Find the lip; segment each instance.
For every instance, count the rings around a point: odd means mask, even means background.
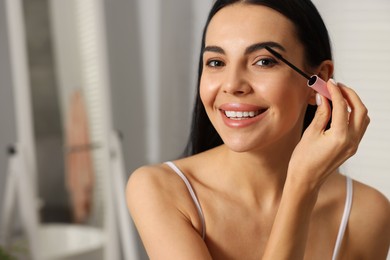
[[[242,128],[247,127],[256,123],[262,119],[264,118],[265,114],[268,110],[268,108],[266,107],[262,107],[250,104],[236,103],[227,103],[220,106],[219,109],[223,121],[226,126],[233,128]],[[256,116],[251,118],[241,119],[240,120],[228,118],[225,114],[225,111],[234,111],[238,112],[251,111],[261,111],[261,113]]]

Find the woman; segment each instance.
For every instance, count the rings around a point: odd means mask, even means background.
[[[316,9],[309,0],[275,0],[241,1],[215,1],[204,30],[199,70],[199,84],[188,157],[164,164],[141,167],[132,174],[127,187],[128,206],[150,259],[386,259],[390,236],[390,209],[388,200],[374,189],[345,177],[338,172],[339,166],[355,153],[369,123],[367,109],[353,90],[332,80],[333,66],[327,31]],[[306,86],[307,80],[268,51],[265,46],[272,48],[289,61],[309,74],[316,74],[326,81],[332,100],[332,110],[328,100]],[[328,125],[331,116],[333,121]]]

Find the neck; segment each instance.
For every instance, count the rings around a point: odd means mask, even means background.
[[[274,144],[266,149],[262,149],[244,152],[235,152],[230,150],[225,144],[217,148],[218,154],[219,168],[224,170],[218,178],[231,188],[228,190],[233,190],[242,196],[249,196],[257,200],[264,201],[264,198],[271,203],[278,200],[282,194],[287,174],[288,167],[291,155],[300,137],[294,138],[290,137],[280,141],[278,144]]]

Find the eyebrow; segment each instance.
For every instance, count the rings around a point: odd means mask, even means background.
[[[245,55],[247,55],[254,52],[265,48],[266,47],[270,47],[279,49],[283,51],[285,51],[285,48],[281,45],[279,43],[273,42],[262,42],[260,43],[256,43],[246,48],[245,53]]]
[[[266,46],[279,49],[280,50],[285,51],[285,48],[280,44],[276,42],[268,41],[269,42],[264,42],[256,43],[251,45],[246,48],[244,54],[247,55],[259,50],[264,49]],[[221,47],[213,45],[209,46],[206,46],[203,51],[203,55],[206,52],[213,52],[221,54],[225,54],[225,52]]]

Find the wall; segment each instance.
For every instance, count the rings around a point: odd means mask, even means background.
[[[335,63],[335,78],[356,90],[368,108],[371,121],[370,125],[356,155],[346,162],[343,171],[354,178],[376,188],[390,198],[390,163],[390,138],[389,134],[390,128],[390,90],[388,80],[390,69],[390,0],[373,0],[368,2],[361,0],[349,0],[343,1],[331,0],[327,1],[314,0],[326,23],[332,40]]]
[[[107,37],[114,123],[114,127],[122,132],[125,152],[126,166],[129,172],[144,164],[176,158],[182,153],[188,136],[197,69],[198,53],[200,46],[201,31],[210,5],[210,0],[181,2],[170,0],[160,6],[152,1],[143,1],[105,2],[107,26]],[[156,136],[155,142],[150,144],[151,135]],[[151,113],[156,120],[154,123],[149,117]],[[155,129],[149,130],[153,125]]]
[[[1,124],[0,131],[0,224],[2,220],[2,204],[4,196],[5,184],[7,173],[7,150],[8,146],[16,141],[16,136],[15,117],[12,86],[13,84],[11,76],[8,38],[7,37],[8,33],[5,8],[5,1],[1,0],[0,3],[0,80],[0,120]]]
[[[146,163],[146,111],[144,107],[145,88],[142,76],[142,65],[140,47],[140,42],[137,36],[139,32],[139,25],[137,9],[135,1],[118,1],[114,3],[109,1],[104,1],[105,5],[107,45],[108,49],[109,67],[113,114],[114,128],[122,133],[122,140],[126,163],[126,167],[129,171],[133,170],[139,165]]]

